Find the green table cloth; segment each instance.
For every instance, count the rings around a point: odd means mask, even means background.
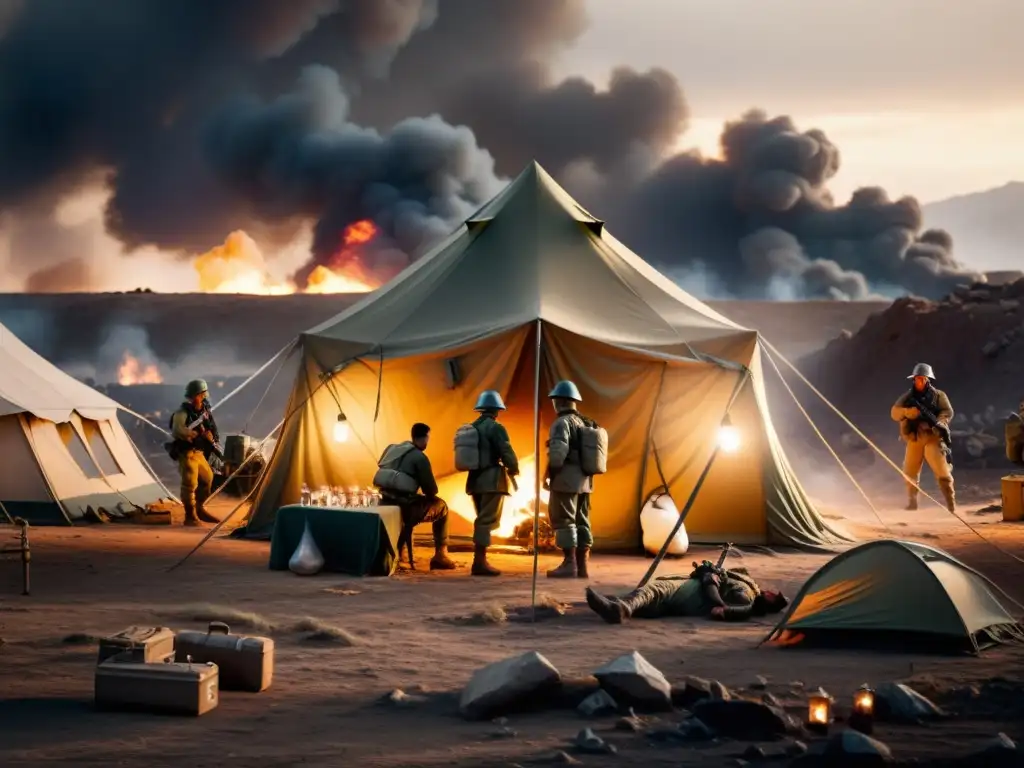
[[[324,570],[361,576],[370,575],[390,576],[394,572],[398,563],[397,544],[401,530],[401,514],[398,507],[382,506],[354,509],[296,505],[281,507],[277,514],[272,535],[269,565],[270,570],[288,570],[288,563],[300,541],[307,521],[314,539],[324,558]]]

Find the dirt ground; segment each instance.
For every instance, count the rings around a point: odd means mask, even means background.
[[[465,722],[456,713],[456,695],[478,666],[529,650],[541,651],[567,676],[582,676],[619,654],[637,649],[673,682],[692,675],[715,679],[736,690],[747,689],[759,674],[769,678],[771,690],[798,715],[805,711],[790,681],[825,687],[842,704],[859,684],[912,678],[939,692],[1001,676],[1019,680],[1024,672],[1024,648],[990,649],[979,658],[755,647],[771,627],[768,620],[726,625],[703,620],[636,620],[621,626],[606,626],[583,605],[583,582],[551,582],[542,575],[558,558],[542,555],[538,594],[571,604],[564,615],[533,623],[516,620],[516,609],[530,606],[532,557],[507,555],[497,559],[506,576],[486,581],[468,577],[469,554],[453,553],[461,568],[454,573],[402,572],[391,578],[350,578],[329,573],[307,578],[266,569],[269,545],[217,537],[179,570],[167,572],[203,535],[193,529],[114,525],[33,530],[33,596],[21,598],[18,562],[0,563],[0,765],[294,766],[504,766],[557,763],[577,732],[588,725],[620,749],[617,756],[576,755],[584,765],[732,765],[747,745],[733,741],[705,747],[654,744],[640,735],[613,730],[614,717],[590,721],[570,710],[509,717],[510,737],[492,722]],[[96,637],[137,624],[163,624],[177,629],[198,628],[218,616],[242,631],[271,634],[278,646],[273,687],[261,694],[223,692],[219,708],[199,719],[95,712],[91,705]],[[1024,603],[1023,566],[984,543],[944,511],[927,507],[913,513],[899,511],[896,498],[881,509],[890,531],[879,528],[863,510],[824,508],[863,538],[894,536],[938,545],[976,567]],[[1003,731],[1016,740],[1024,736],[1019,709],[994,720],[960,717],[933,727],[881,725],[875,732],[900,757],[927,757],[971,750]],[[740,558],[762,584],[781,588],[791,597],[828,555],[747,551]],[[1024,556],[1024,528],[978,510],[993,500],[982,493],[966,500],[962,513],[983,535]],[[596,556],[589,582],[610,593],[635,585],[651,561],[642,557]],[[423,702],[405,707],[379,701],[393,689],[429,694]],[[684,571],[690,560],[713,552],[696,548],[685,560],[664,562],[660,574]],[[429,551],[416,554],[425,566]]]

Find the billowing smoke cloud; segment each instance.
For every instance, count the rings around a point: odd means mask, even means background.
[[[670,159],[635,188],[623,217],[623,237],[648,258],[682,268],[684,284],[688,282],[687,269],[693,269],[695,283],[706,281],[707,270],[718,277],[721,292],[742,297],[863,299],[875,294],[913,293],[932,297],[948,293],[954,286],[981,279],[980,275],[962,268],[952,257],[952,238],[945,231],[922,231],[920,204],[909,196],[893,202],[881,188],[862,188],[844,205],[836,205],[826,185],[839,169],[839,151],[820,130],[800,132],[789,117],[768,118],[763,112],[752,111],[738,121],[727,124],[721,136],[722,159],[708,159],[688,153]]]
[[[724,128],[721,160],[670,154],[685,130],[688,111],[679,83],[666,71],[615,70],[605,91],[581,79],[555,80],[550,63],[586,29],[584,0],[218,0],[109,0],[99,5],[37,0],[0,4],[0,212],[47,211],[102,170],[111,192],[105,225],[129,249],[151,246],[190,255],[209,248],[233,230],[244,229],[264,247],[288,243],[307,222],[315,222],[311,264],[332,264],[345,225],[372,217],[384,232],[374,266],[386,276],[495,191],[502,181],[534,157],[561,178],[631,246],[680,280],[718,295],[859,298],[875,293],[911,292],[933,296],[976,277],[955,264],[948,234],[921,231],[921,209],[913,199],[889,200],[882,189],[861,189],[847,205],[836,205],[826,187],[839,167],[839,152],[819,130],[800,132],[790,120],[751,113]],[[52,257],[29,280],[35,288],[102,279],[65,258]]]

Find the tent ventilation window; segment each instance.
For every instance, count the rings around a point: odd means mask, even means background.
[[[82,422],[89,446],[102,473],[107,476],[124,474],[124,470],[118,464],[97,423],[83,418]]]
[[[70,423],[62,423],[57,425],[58,431],[67,450],[86,477],[90,479],[99,479],[104,477],[91,457],[85,444]]]

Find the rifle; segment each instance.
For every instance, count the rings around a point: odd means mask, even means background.
[[[931,411],[929,407],[916,396],[916,393],[912,393],[909,399],[913,407],[917,408],[920,414],[919,418],[929,425],[939,434],[944,453],[950,454],[952,446],[951,439],[951,432],[948,426],[939,422],[936,414]]]
[[[206,420],[207,412],[205,409],[194,422],[187,424],[187,429],[198,432],[192,442],[194,446],[201,450],[204,454],[213,453],[222,463],[225,459],[223,452],[218,443],[207,439],[204,433],[206,430],[199,430],[203,425]]]
[[[717,563],[713,564],[707,560],[702,561],[699,565],[695,562],[692,563],[694,569],[689,578],[698,578],[703,577],[706,573],[711,573],[720,577],[725,574],[724,565],[733,545],[732,543],[726,543],[724,546]]]

